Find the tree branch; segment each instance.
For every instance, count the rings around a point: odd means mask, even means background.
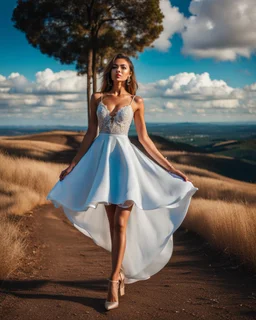
[[[109,21],[125,20],[127,18],[125,17],[120,17],[122,18],[118,18],[104,19],[100,21],[103,23]]]

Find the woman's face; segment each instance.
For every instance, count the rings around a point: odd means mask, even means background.
[[[128,63],[125,59],[119,58],[114,61],[111,72],[111,79],[114,81],[126,81],[129,76],[130,78],[131,73],[130,68]]]

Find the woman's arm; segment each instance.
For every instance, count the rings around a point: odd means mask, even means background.
[[[87,131],[85,135],[78,151],[76,155],[73,159],[71,163],[72,166],[75,166],[80,160],[87,151],[91,145],[95,138],[97,134],[98,124],[98,119],[96,114],[98,94],[96,93],[92,94],[89,105],[90,111],[91,109],[91,114],[89,122]]]
[[[174,167],[159,151],[156,147],[155,145],[148,135],[145,122],[144,115],[144,103],[143,98],[137,96],[135,100],[137,104],[137,110],[135,111],[134,118],[135,125],[138,136],[138,139],[148,153],[161,165],[169,172],[171,172],[179,175],[185,179],[187,181],[188,179],[182,172],[174,168]]]

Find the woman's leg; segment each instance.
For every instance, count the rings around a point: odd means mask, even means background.
[[[129,206],[131,207],[125,208],[124,208],[117,206],[116,207],[114,218],[113,244],[112,251],[112,270],[111,274],[110,279],[114,280],[118,280],[119,278],[119,273],[122,263],[124,255],[126,244],[126,229],[129,216],[133,205]]]
[[[129,216],[133,206],[132,204],[129,208],[123,208],[113,204],[108,206],[105,206],[109,222],[112,244],[112,270],[110,278],[112,280],[119,280],[119,273],[124,255],[126,244],[126,228]],[[111,289],[108,292],[107,301],[116,301],[116,298],[114,294]]]
[[[114,229],[114,219],[116,207],[118,205],[114,204],[109,204],[111,205],[105,205],[105,207],[109,223],[110,232],[111,238],[111,245],[112,243],[111,247],[113,248]]]

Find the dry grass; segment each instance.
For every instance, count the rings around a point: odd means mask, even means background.
[[[188,173],[186,166],[180,169],[188,174],[189,178],[193,183],[193,184],[199,188],[196,195],[202,197],[200,198],[215,200],[221,200],[227,202],[235,202],[247,204],[256,204],[256,191],[254,191],[254,185],[250,183],[242,182],[237,181],[232,179],[228,179],[228,180],[221,176],[221,180],[214,178],[204,177]],[[179,168],[179,164],[175,167]]]
[[[57,181],[60,172],[67,164],[57,164],[20,157],[16,158],[0,153],[0,237],[0,275],[1,279],[5,279],[9,277],[11,273],[19,267],[23,257],[26,253],[26,242],[17,225],[9,220],[12,215],[22,215],[35,207],[49,202],[46,198],[49,191]]]
[[[26,253],[26,242],[25,235],[22,235],[17,224],[10,222],[7,215],[1,215],[0,218],[0,262],[1,260],[0,269],[0,279],[4,279],[10,276],[12,272],[16,270],[21,264],[24,257]]]
[[[0,199],[0,216],[2,213],[11,214],[16,214],[20,215],[35,207],[37,205],[41,205],[48,202],[45,198],[47,194],[58,178],[60,172],[67,164],[60,164],[48,163],[41,161],[24,158],[14,158],[0,153]]]
[[[23,157],[32,158],[37,160],[48,161],[50,156],[54,153],[62,152],[65,151],[72,150],[72,148],[68,146],[62,145],[61,144],[42,141],[17,140],[0,140],[0,149],[2,150],[2,154],[9,154],[18,157]]]
[[[209,241],[212,245],[228,254],[234,254],[238,256],[242,262],[256,270],[256,217],[255,206],[242,203],[234,203],[216,200],[211,200],[199,198],[193,200],[189,209],[189,213],[183,222],[184,227],[197,233]]]
[[[25,242],[18,227],[7,217],[13,215],[22,215],[36,206],[51,202],[46,200],[46,196],[58,179],[60,171],[68,165],[64,163],[58,164],[50,162],[53,155],[58,158],[62,154],[71,150],[73,145],[81,140],[81,134],[56,131],[36,135],[15,137],[11,140],[8,136],[0,139],[0,192],[0,216],[1,220],[0,231],[0,257],[1,261],[0,272],[1,277],[5,278],[18,267],[25,251]],[[185,160],[180,163],[172,162],[176,168],[186,173],[195,186],[199,188],[192,200],[190,208],[183,225],[188,229],[196,232],[205,238],[214,246],[228,253],[236,254],[245,263],[256,269],[256,256],[255,251],[256,235],[256,219],[255,206],[256,192],[253,184],[232,179],[205,169],[187,164],[189,153],[186,153]],[[178,152],[160,151],[170,159]],[[178,160],[182,159],[180,154]],[[195,157],[196,153],[191,154]],[[44,139],[47,141],[39,141]]]

